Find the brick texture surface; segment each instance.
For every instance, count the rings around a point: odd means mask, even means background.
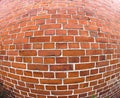
[[[4,86],[7,90],[12,89],[13,94],[15,98],[90,98],[94,95],[97,98],[120,98],[120,1],[118,0],[0,0],[0,81]],[[12,98],[9,95],[8,98]]]

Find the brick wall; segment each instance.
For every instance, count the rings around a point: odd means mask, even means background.
[[[116,98],[120,97],[120,45],[120,1],[116,0],[1,0],[0,3],[0,81],[7,90],[12,89],[14,94],[15,98],[90,98],[94,95],[97,98],[105,98],[107,97]]]

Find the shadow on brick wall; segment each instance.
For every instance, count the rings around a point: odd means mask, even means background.
[[[3,83],[0,83],[0,98],[15,98],[13,91],[13,89],[11,87],[9,90],[4,87]]]

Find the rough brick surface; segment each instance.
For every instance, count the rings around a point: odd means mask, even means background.
[[[120,96],[120,56],[120,0],[0,0],[0,81],[8,91],[12,89],[12,94],[17,98],[90,98],[94,95],[97,98],[119,98]],[[9,98],[11,98],[8,94]]]

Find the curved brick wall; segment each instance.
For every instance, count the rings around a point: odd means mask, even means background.
[[[90,98],[94,95],[97,98],[107,98],[105,97],[118,98],[120,95],[120,44],[120,1],[116,0],[1,0],[0,3],[0,82],[9,90],[13,89],[13,91],[15,98]]]

